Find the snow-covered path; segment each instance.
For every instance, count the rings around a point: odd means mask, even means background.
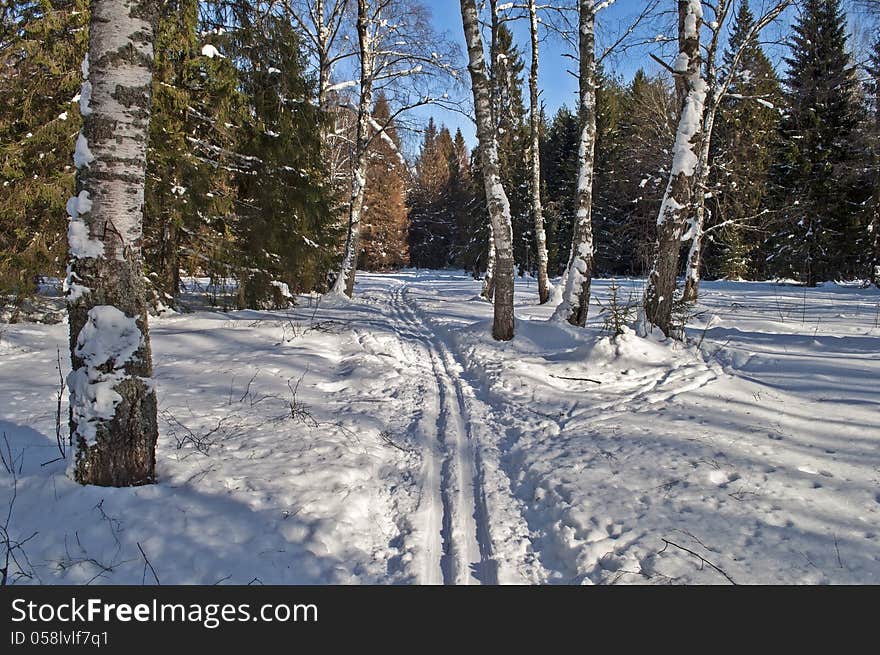
[[[534,281],[517,282],[517,337],[507,344],[489,338],[492,307],[478,298],[479,284],[463,274],[407,271],[392,275],[360,275],[356,301],[306,299],[292,312],[195,312],[154,320],[152,330],[160,407],[159,484],[137,489],[80,488],[64,476],[64,462],[41,465],[55,455],[56,348],[66,372],[66,326],[5,325],[0,343],[0,428],[9,442],[0,444],[17,463],[15,476],[2,471],[1,504],[16,496],[10,527],[12,536],[37,535],[26,544],[26,583],[150,583],[139,548],[147,552],[163,583],[728,583],[877,583],[880,576],[880,296],[877,291],[829,285],[812,290],[776,284],[708,283],[688,330],[696,348],[626,335],[614,341],[602,332],[602,316],[594,306],[586,331],[546,322],[553,307],[536,305]],[[595,281],[597,301],[607,302],[609,281]],[[638,294],[641,281],[622,281],[624,288]]]
[[[479,465],[470,429],[474,420],[464,402],[463,383],[457,373],[460,366],[445,346],[416,315],[406,297],[407,289],[405,283],[397,282],[383,293],[367,296],[366,300],[382,307],[392,324],[394,333],[400,341],[402,358],[395,365],[411,379],[426,382],[425,392],[419,402],[423,409],[416,428],[424,459],[423,482],[419,511],[424,517],[418,538],[424,540],[426,556],[421,582],[454,584],[497,583],[488,537],[488,516],[482,500]]]

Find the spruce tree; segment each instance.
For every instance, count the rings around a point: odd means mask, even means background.
[[[868,206],[867,242],[866,255],[869,279],[876,285],[880,287],[880,35],[873,45],[868,71],[870,78],[868,91],[873,97],[873,118],[868,129],[870,137],[871,153],[870,161],[871,165],[870,173],[872,196]]]
[[[772,146],[779,128],[780,109],[783,105],[781,88],[773,67],[759,43],[753,40],[746,45],[736,71],[731,71],[735,55],[746,42],[755,20],[747,0],[741,0],[734,23],[732,35],[723,59],[722,70],[725,75],[733,73],[729,90],[719,106],[714,133],[712,159],[715,163],[710,185],[713,195],[708,204],[713,217],[707,226],[725,224],[716,237],[708,239],[705,260],[710,274],[731,279],[746,278],[765,278],[764,261],[768,253],[761,246],[768,232],[770,209],[768,205],[768,177],[774,154]]]
[[[223,262],[224,219],[234,211],[233,172],[237,162],[226,154],[235,151],[238,134],[233,126],[239,122],[244,104],[238,85],[238,74],[228,57],[203,55],[199,19],[199,2],[195,0],[175,0],[166,3],[159,23],[153,81],[154,112],[150,127],[144,225],[144,254],[148,277],[154,292],[163,304],[174,304],[180,288],[180,270],[224,277],[229,276],[228,262]]]
[[[864,171],[864,153],[859,132],[860,108],[857,79],[847,46],[846,20],[839,0],[805,0],[792,39],[786,81],[786,113],[782,121],[780,149],[775,174],[781,208],[779,226],[772,240],[773,270],[779,275],[796,277],[808,285],[836,277],[855,277],[868,271],[860,270],[866,230],[863,206],[867,199],[866,187],[860,179]]]
[[[476,201],[476,192],[474,186],[470,156],[462,131],[458,129],[453,139],[449,161],[448,204],[454,231],[450,256],[451,263],[465,268],[469,268],[466,255],[471,238],[470,225],[473,205]]]
[[[78,98],[82,75],[81,67],[88,45],[89,2],[85,0],[12,0],[7,8],[0,62],[0,81],[4,90],[0,97],[0,252],[0,293],[11,294],[19,301],[36,291],[38,275],[62,276],[67,258],[67,223],[65,206],[74,189],[74,168],[70,159],[81,125]]]
[[[240,28],[231,33],[228,43],[228,56],[236,62],[242,94],[247,100],[237,147],[241,162],[238,167],[234,224],[236,275],[239,280],[239,305],[245,307],[285,306],[289,300],[283,293],[285,283],[292,291],[322,287],[332,264],[333,246],[338,235],[332,228],[333,216],[329,208],[329,193],[321,150],[319,125],[326,119],[320,108],[307,101],[314,95],[313,82],[305,76],[306,62],[296,29],[283,16],[263,15],[253,7],[238,7],[236,17]]]
[[[618,145],[615,158],[616,201],[620,215],[614,237],[615,241],[628,244],[617,265],[620,273],[643,275],[650,269],[656,235],[656,219],[662,200],[668,174],[669,159],[668,155],[674,140],[676,119],[674,97],[671,83],[664,77],[650,77],[640,69],[634,76],[622,101],[625,107],[618,126]]]
[[[524,71],[525,66],[522,52],[516,44],[512,32],[502,24],[498,30],[495,54],[498,60],[495,83],[497,91],[497,105],[495,111],[501,179],[510,200],[514,243],[514,257],[521,275],[525,270],[531,271],[536,258],[534,243],[534,226],[530,210],[529,190],[530,170],[526,150],[530,142],[529,129],[523,95]]]
[[[544,182],[544,203],[546,226],[548,233],[548,269],[551,276],[562,274],[568,262],[571,244],[574,217],[575,189],[577,177],[577,162],[579,129],[577,117],[568,107],[563,106],[556,113],[547,129],[541,149],[542,155],[542,174]]]

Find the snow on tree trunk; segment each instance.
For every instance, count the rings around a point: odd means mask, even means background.
[[[367,1],[359,0],[357,25],[360,53],[360,84],[361,88],[358,106],[358,118],[355,151],[355,163],[350,200],[349,223],[342,265],[331,294],[353,296],[358,254],[360,243],[360,223],[363,212],[369,154],[368,150],[370,139],[372,100],[373,96],[374,44],[370,30]]]
[[[710,170],[710,145],[714,126],[717,101],[714,82],[710,82],[700,153],[699,163],[694,182],[694,216],[691,228],[691,245],[687,260],[683,300],[687,302],[694,302],[698,299],[701,276],[703,241],[705,233],[706,203],[706,191]],[[709,80],[714,79],[710,73]]]
[[[74,156],[77,172],[77,194],[68,202],[70,266],[65,286],[69,313],[72,370],[69,376],[71,441],[75,447],[74,476],[79,483],[107,486],[130,486],[154,483],[157,421],[141,251],[147,140],[152,97],[151,70],[154,55],[153,42],[158,11],[156,0],[92,0],[89,54],[83,65],[84,78],[80,102],[84,120]]]
[[[493,338],[502,341],[511,340],[514,335],[514,270],[513,241],[510,204],[500,177],[496,133],[493,125],[489,83],[475,0],[460,0],[462,20],[468,51],[468,64],[472,85],[477,125],[477,134],[480,147],[480,159],[487,201],[492,227],[492,237],[495,249]]]
[[[495,285],[495,277],[496,251],[493,226],[490,221],[489,249],[488,250],[486,271],[483,281],[481,296],[487,300],[492,301],[494,297]]]
[[[594,251],[592,225],[592,202],[596,132],[596,93],[595,78],[596,70],[595,47],[595,0],[579,0],[579,53],[580,61],[579,84],[579,114],[580,132],[578,158],[578,177],[576,195],[576,213],[571,252],[565,276],[565,287],[561,303],[553,314],[556,320],[565,320],[576,326],[585,326],[589,309]]]
[[[700,31],[702,23],[702,8],[699,0],[678,0],[680,41],[680,50],[673,69],[683,82],[686,91],[678,125],[669,180],[657,219],[657,239],[654,262],[645,291],[644,302],[645,318],[649,323],[658,327],[668,336],[673,334],[672,311],[679,264],[680,242],[692,199],[692,184],[699,160],[696,150],[700,145],[707,87],[701,75]]]
[[[538,18],[536,0],[529,0],[530,30],[532,54],[529,80],[530,98],[531,176],[531,206],[534,223],[537,258],[539,303],[544,304],[549,300],[548,255],[541,197],[540,134],[539,78],[539,45]]]

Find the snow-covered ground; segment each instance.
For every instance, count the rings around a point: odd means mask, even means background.
[[[880,292],[829,284],[817,289],[767,283],[704,283],[702,301],[688,324],[689,346],[626,334],[614,340],[604,333],[598,305],[585,331],[547,322],[553,308],[536,306],[534,281],[518,281],[517,339],[507,344],[489,338],[491,305],[476,299],[480,285],[462,274],[409,271],[394,275],[360,275],[355,302],[300,300],[300,306],[288,312],[194,312],[153,320],[151,330],[160,405],[159,484],[135,489],[82,488],[65,477],[55,442],[59,350],[67,374],[67,325],[0,325],[0,446],[16,472],[1,471],[0,506],[12,543],[31,538],[14,551],[11,582],[75,583],[155,583],[147,558],[161,583],[337,583],[880,583]],[[622,280],[622,296],[638,298],[642,282]],[[607,303],[610,280],[593,283],[598,302]]]

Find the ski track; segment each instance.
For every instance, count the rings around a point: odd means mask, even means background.
[[[497,584],[497,566],[493,559],[487,510],[482,485],[481,466],[471,430],[473,419],[468,409],[461,381],[455,371],[461,367],[447,348],[426,326],[407,301],[405,283],[393,286],[388,299],[368,298],[387,307],[390,329],[400,343],[409,375],[418,370],[430,377],[433,393],[422,394],[421,403],[429,406],[429,411],[421,412],[414,428],[423,454],[423,487],[419,507],[422,518],[418,527],[424,555],[420,568],[421,581],[426,584]]]
[[[868,582],[879,573],[880,462],[873,445],[877,422],[864,408],[876,405],[876,390],[871,384],[880,304],[856,307],[863,326],[818,333],[801,318],[791,322],[782,313],[769,325],[765,306],[727,305],[733,292],[754,294],[764,286],[707,287],[705,303],[734,315],[728,324],[709,321],[697,335],[707,348],[682,350],[639,338],[623,339],[613,348],[604,340],[572,338],[567,327],[546,321],[546,308],[517,305],[518,340],[502,345],[486,337],[491,305],[472,298],[469,279],[402,274],[364,277],[357,300],[329,308],[333,317],[352,324],[331,349],[320,340],[279,344],[267,324],[247,345],[265,389],[291,375],[279,362],[294,352],[314,363],[323,379],[316,386],[364,439],[325,443],[296,427],[288,441],[258,430],[244,443],[228,438],[229,471],[167,461],[169,486],[139,489],[139,494],[166,494],[171,507],[183,492],[189,505],[168,513],[159,502],[151,508],[174,535],[217,510],[199,498],[193,477],[214,495],[235,493],[236,504],[221,506],[227,523],[237,516],[240,553],[274,553],[262,576],[286,575],[297,584],[330,581],[454,584],[673,582],[726,582],[717,573],[659,543],[662,536],[679,540],[725,568],[738,582]],[[191,422],[188,400],[212,381],[178,373],[178,363],[202,339],[200,374],[229,375],[212,364],[222,352],[205,337],[218,329],[208,316],[171,319],[155,327],[163,403]],[[20,347],[0,342],[1,364],[16,371],[6,380],[17,380],[33,359],[50,370],[56,356],[36,340],[47,333],[63,344],[60,328],[16,327]],[[9,386],[7,426],[38,425],[43,416],[22,389]],[[198,569],[183,581],[224,580],[231,563],[200,558],[180,567]],[[235,460],[250,463],[269,456],[277,462],[267,479],[239,476]],[[236,377],[216,385],[217,406],[205,416],[228,412]],[[52,495],[48,488],[21,498],[44,507]],[[235,316],[250,329],[273,313]],[[230,549],[224,531],[210,522],[219,548]],[[222,327],[234,338],[239,325],[230,318]],[[317,483],[300,481],[308,466]],[[71,504],[81,492],[77,487],[63,498]],[[171,560],[159,562],[164,582]],[[301,571],[286,573],[292,556]],[[37,380],[51,391],[56,379]],[[33,383],[27,393],[46,395]],[[282,518],[263,519],[278,508]],[[46,485],[35,473],[29,484]],[[844,309],[829,308],[830,320]]]

